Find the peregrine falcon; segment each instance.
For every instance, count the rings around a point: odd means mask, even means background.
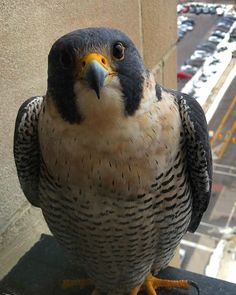
[[[121,31],[104,27],[80,29],[64,35],[53,44],[48,57],[48,82],[46,95],[31,98],[23,103],[19,110],[15,125],[14,146],[14,155],[19,179],[23,192],[32,205],[40,207],[51,231],[59,242],[87,273],[89,279],[95,287],[94,294],[105,292],[109,294],[136,294],[142,289],[146,288],[149,294],[156,294],[155,288],[165,286],[166,282],[155,277],[159,271],[168,265],[182,237],[187,231],[194,232],[198,226],[209,201],[212,181],[212,162],[208,136],[207,125],[203,111],[197,101],[185,94],[162,87],[156,82],[152,73],[145,68],[143,61],[133,42]],[[187,288],[190,282],[173,282],[172,286]]]

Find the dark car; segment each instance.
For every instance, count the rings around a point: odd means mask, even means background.
[[[216,32],[213,32],[211,36],[213,36],[223,39],[225,37],[225,33],[218,31],[214,31]]]
[[[218,28],[218,26],[222,26],[228,28],[230,28],[232,25],[232,23],[227,21],[222,21],[218,23],[217,26]]]
[[[222,19],[227,19],[233,22],[236,21],[236,15],[228,15],[226,16]]]
[[[211,8],[210,6],[209,13],[213,15],[216,14],[216,7],[212,6]]]
[[[177,42],[179,42],[184,36],[186,32],[179,30],[178,33],[178,37]]]
[[[189,59],[184,63],[190,65],[194,67],[200,68],[203,64],[205,61],[205,59],[203,58],[199,58],[195,59]]]
[[[195,21],[192,19],[188,18],[188,19],[182,21],[182,24],[191,24],[193,27],[195,25]]]
[[[203,43],[197,46],[197,48],[202,47],[208,47],[213,50],[215,50],[216,47],[217,46],[209,42],[204,42],[206,43]]]
[[[216,47],[216,45],[210,42],[206,42],[208,43],[204,43],[202,44],[197,46],[197,49],[203,50],[207,52],[213,53],[215,51]]]
[[[203,13],[203,6],[201,5],[196,5],[196,9],[195,13],[198,15],[202,13]]]
[[[223,25],[218,25],[220,26],[217,25],[216,29],[218,30],[226,33],[227,32],[230,30],[230,27],[227,27]]]
[[[225,22],[231,24],[231,26],[234,22],[235,20],[236,22],[236,19],[233,18],[229,16],[226,16],[222,18],[221,21],[221,22]]]
[[[196,8],[195,5],[190,5],[189,8],[189,13],[195,13],[196,12]]]

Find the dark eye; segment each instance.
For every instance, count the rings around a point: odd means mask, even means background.
[[[118,42],[114,44],[113,47],[112,53],[115,58],[121,60],[124,58],[124,53],[125,49],[124,45],[120,42]]]
[[[64,69],[67,69],[71,67],[73,63],[73,56],[68,52],[64,50],[60,53],[59,61],[61,65]]]

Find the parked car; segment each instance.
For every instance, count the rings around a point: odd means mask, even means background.
[[[184,63],[190,65],[194,67],[200,68],[203,64],[205,60],[206,59],[200,58],[196,58],[198,59],[189,59]]]
[[[178,42],[183,38],[186,33],[187,32],[181,31],[183,30],[178,30],[178,38],[177,42]]]
[[[203,5],[199,4],[197,4],[196,7],[196,12],[195,12],[197,15],[203,13]]]
[[[193,75],[198,71],[198,68],[196,67],[194,67],[190,65],[185,65],[181,66],[181,71],[185,71],[183,72],[189,73]]]
[[[216,46],[217,45],[215,45],[210,42],[205,42],[197,46],[197,49],[201,48],[200,49],[204,47],[204,48],[208,48],[212,50],[215,50]]]
[[[219,44],[222,40],[224,38],[221,38],[214,36],[211,35],[208,39],[208,41],[213,42],[211,43]]]
[[[214,31],[211,36],[215,36],[219,38],[223,38],[222,39],[225,37],[226,33],[224,32],[218,31]]]
[[[206,14],[210,13],[210,7],[209,9],[208,5],[204,5],[206,6],[203,6],[203,13]]]
[[[216,14],[216,7],[215,6],[211,6],[210,9],[209,13],[213,15]]]
[[[188,30],[188,26],[187,25],[181,24],[179,28],[180,30],[186,33]]]
[[[190,5],[189,8],[189,13],[195,13],[196,12],[196,8],[195,5]]]
[[[177,13],[181,13],[183,8],[183,5],[182,4],[178,4],[177,7]]]
[[[221,27],[230,28],[232,25],[233,24],[226,21],[222,21],[218,23],[217,26],[218,27],[223,26]]]
[[[207,52],[206,50],[195,50],[193,54],[190,58],[191,59],[195,59],[201,57],[199,58],[204,58],[210,56],[211,54],[211,52]]]
[[[236,21],[236,14],[226,14],[224,17],[224,19],[229,19],[233,21]]]
[[[199,50],[203,50],[209,53],[213,53],[215,51],[216,47],[216,45],[210,42],[206,42],[208,43],[204,43],[202,44],[197,46],[198,51]]]
[[[236,18],[230,16],[226,16],[222,18],[221,21],[224,22],[228,23],[232,25],[236,20]]]
[[[216,29],[219,31],[221,31],[227,33],[230,29],[230,27],[227,27],[223,25],[218,26],[218,24]]]
[[[218,16],[222,16],[224,13],[224,9],[220,6],[216,8],[216,13]]]
[[[193,74],[185,72],[186,71],[179,71],[177,74],[177,78],[182,79],[191,79],[193,75]]]
[[[184,7],[183,5],[182,12],[185,13],[189,12],[189,6],[185,5]]]

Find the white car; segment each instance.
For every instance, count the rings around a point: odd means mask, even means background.
[[[201,58],[204,57],[208,57],[212,54],[209,52],[207,52],[203,50],[195,50],[193,54],[190,58],[191,59]]]
[[[217,34],[223,38],[225,37],[226,33],[222,31],[217,30],[213,32],[213,34]]]
[[[222,41],[222,38],[219,38],[215,36],[210,36],[208,39],[208,41],[218,44],[219,43]]]
[[[221,7],[217,7],[216,9],[216,13],[218,16],[222,16],[224,13],[224,9]]]

